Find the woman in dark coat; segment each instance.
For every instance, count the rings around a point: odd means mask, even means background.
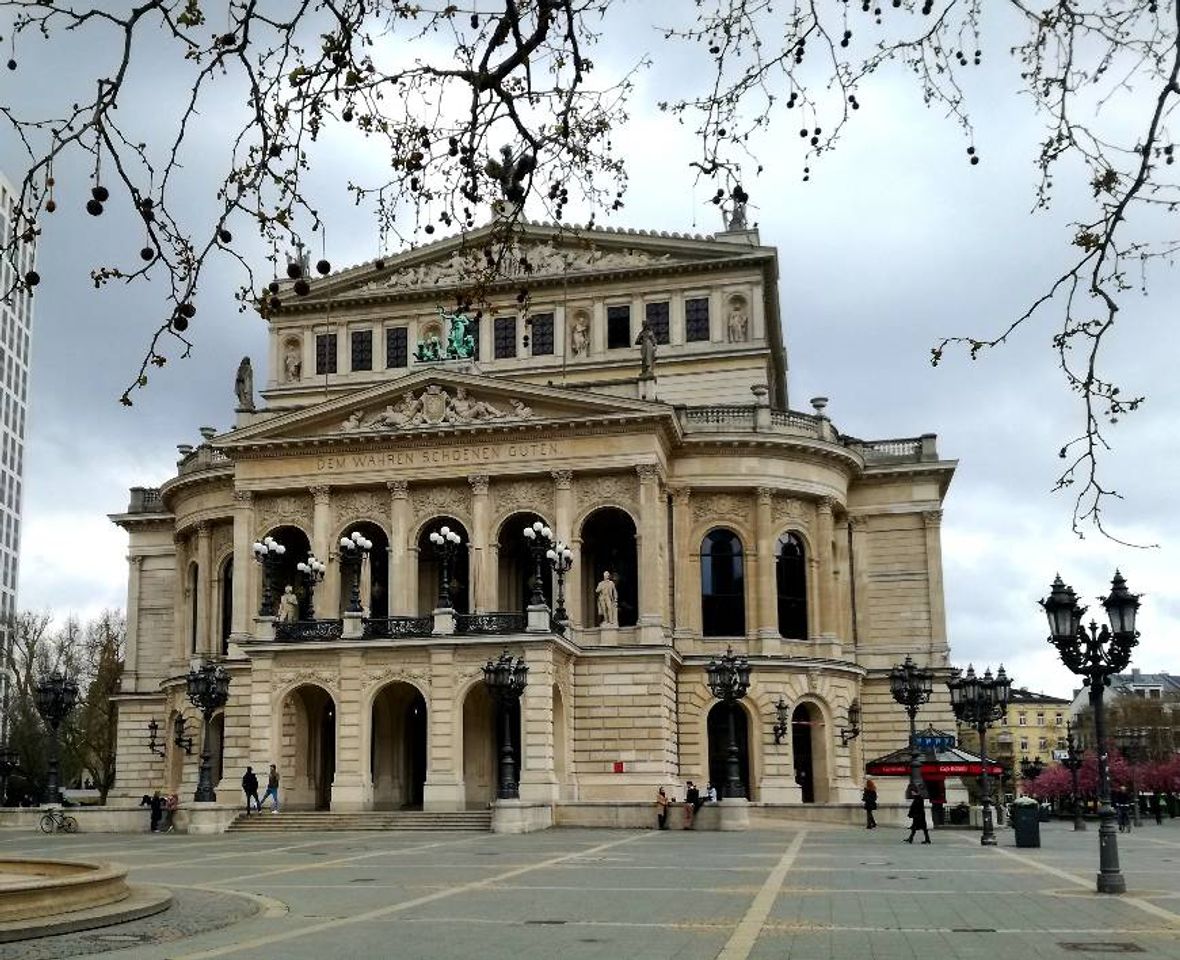
[[[903,842],[912,843],[917,830],[922,830],[925,838],[922,842],[926,844],[931,844],[926,818],[924,797],[921,791],[911,787],[909,791],[911,802],[909,809],[909,815],[911,822],[910,836]]]
[[[877,790],[873,781],[870,779],[865,782],[864,790],[862,794],[862,804],[866,812],[866,828],[871,830],[877,827],[873,812],[877,807]]]

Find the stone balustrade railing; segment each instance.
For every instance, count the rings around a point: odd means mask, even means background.
[[[130,492],[130,499],[127,513],[159,513],[165,511],[159,488],[139,487],[131,487]]]
[[[178,475],[183,476],[195,472],[228,465],[232,462],[223,452],[206,445],[201,445],[184,455],[178,464]]]

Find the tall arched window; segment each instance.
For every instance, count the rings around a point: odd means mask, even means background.
[[[220,616],[221,654],[224,656],[228,654],[228,647],[233,625],[233,557],[232,555],[223,563],[221,579],[221,607]]]
[[[189,602],[190,608],[189,612],[190,628],[190,654],[195,655],[198,651],[198,598],[199,592],[198,565],[194,563],[189,566]]]
[[[796,533],[788,533],[779,539],[776,549],[776,580],[778,623],[779,634],[784,638],[806,640],[808,635],[806,580],[806,560],[803,542]]]
[[[701,545],[702,600],[702,632],[704,636],[744,636],[745,630],[743,553],[740,538],[728,529],[717,529],[707,534]]]

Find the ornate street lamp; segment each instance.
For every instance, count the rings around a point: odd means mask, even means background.
[[[775,704],[776,716],[776,721],[772,728],[775,744],[779,746],[790,730],[789,719],[789,705],[781,695]]]
[[[20,768],[20,756],[17,751],[5,745],[0,745],[0,806],[7,806],[7,789],[9,777]]]
[[[1049,641],[1055,646],[1068,669],[1083,678],[1083,683],[1090,688],[1090,702],[1093,709],[1098,758],[1099,786],[1099,840],[1100,868],[1097,877],[1097,892],[1122,893],[1127,888],[1119,864],[1115,813],[1110,802],[1110,785],[1103,710],[1103,694],[1111,676],[1123,672],[1140,635],[1135,629],[1136,612],[1140,604],[1139,595],[1131,594],[1122,575],[1116,570],[1110,593],[1102,602],[1110,622],[1110,629],[1091,620],[1088,628],[1083,627],[1082,618],[1087,608],[1080,606],[1073,590],[1064,584],[1059,575],[1054,579],[1049,597],[1039,602],[1046,614],[1050,628]]]
[[[860,727],[861,709],[859,702],[854,699],[849,705],[847,709],[847,727],[841,727],[839,731],[839,735],[843,746],[847,747],[848,743],[858,737],[861,731]]]
[[[523,534],[532,553],[535,567],[530,606],[543,606],[545,602],[543,587],[543,565],[546,558],[546,554],[553,542],[553,531],[542,522],[538,520],[523,529]]]
[[[1139,802],[1138,764],[1142,762],[1146,754],[1145,748],[1149,730],[1142,728],[1121,728],[1116,733],[1115,738],[1124,757],[1130,765],[1133,797],[1132,804],[1133,825],[1140,828],[1142,824]]]
[[[178,714],[174,717],[173,726],[173,744],[178,748],[184,750],[186,755],[191,755],[193,746],[193,740],[192,736],[187,734],[186,723],[186,719],[182,714]]]
[[[498,659],[488,661],[483,668],[485,684],[501,715],[500,760],[499,786],[497,796],[501,799],[518,799],[517,765],[512,740],[511,717],[513,704],[519,701],[527,684],[528,666],[522,658],[514,658],[506,649]]]
[[[324,579],[326,572],[326,565],[313,555],[310,552],[306,560],[297,564],[296,569],[303,577],[306,582],[308,619],[315,620],[314,595],[316,586]]]
[[[1072,793],[1074,812],[1074,831],[1086,831],[1086,826],[1082,813],[1079,794],[1078,773],[1084,762],[1083,753],[1075,736],[1072,721],[1066,721],[1066,733],[1067,755],[1062,761],[1063,765],[1070,771],[1072,784]]]
[[[557,540],[551,548],[547,550],[545,555],[550,567],[556,576],[557,582],[557,599],[554,617],[557,622],[562,623],[568,621],[568,614],[565,607],[565,598],[564,587],[565,577],[573,565],[573,553],[563,541]]]
[[[263,568],[263,589],[259,617],[275,617],[275,600],[273,586],[274,578],[287,547],[268,536],[253,543],[252,550],[254,558]]]
[[[1002,664],[994,678],[989,667],[982,677],[977,677],[970,664],[965,675],[957,675],[947,682],[950,694],[952,710],[959,721],[974,727],[978,735],[981,766],[981,785],[983,816],[981,845],[995,845],[997,841],[994,832],[991,805],[991,790],[986,749],[986,733],[989,725],[1005,716],[1010,694],[1011,680],[1007,677]]]
[[[924,792],[917,741],[916,718],[919,707],[931,698],[933,676],[930,670],[917,667],[908,654],[903,663],[891,668],[889,676],[891,694],[894,700],[905,707],[909,719],[910,729],[910,786],[912,792]]]
[[[738,708],[737,703],[748,691],[750,680],[750,667],[746,656],[733,656],[732,647],[727,647],[727,653],[719,659],[713,657],[706,666],[708,687],[716,699],[726,704],[728,723],[728,742],[726,750],[726,779],[723,789],[723,798],[744,798],[746,794],[741,777],[734,713]]]
[[[149,739],[148,748],[150,753],[162,757],[166,756],[166,746],[162,741],[158,741],[157,738],[159,731],[159,723],[153,718],[148,721],[147,726],[149,734]]]
[[[351,590],[349,603],[347,613],[358,614],[363,613],[360,594],[360,582],[363,563],[374,545],[359,531],[354,531],[350,537],[343,537],[340,541],[340,563],[343,570],[347,570],[351,583]]]
[[[198,781],[194,797],[195,802],[216,802],[216,796],[211,778],[210,730],[213,713],[227,703],[230,678],[224,667],[217,663],[206,661],[192,667],[186,677],[186,690],[189,701],[203,714],[203,729]]]
[[[60,803],[62,799],[59,787],[59,726],[76,705],[79,691],[75,681],[55,669],[50,675],[35,685],[35,702],[37,711],[50,728],[50,747],[48,760],[47,803]]]
[[[441,569],[438,599],[438,608],[443,609],[450,609],[453,602],[450,591],[451,565],[462,543],[461,537],[454,531],[444,524],[438,531],[430,532],[429,539],[441,561]]]

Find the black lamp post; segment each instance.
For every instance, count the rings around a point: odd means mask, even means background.
[[[779,746],[790,730],[789,719],[789,705],[781,695],[775,704],[776,716],[776,721],[772,728],[775,744]]]
[[[539,520],[523,529],[523,534],[532,553],[535,567],[535,571],[530,602],[531,606],[543,606],[545,602],[543,587],[543,567],[547,552],[550,548],[553,541],[553,533],[551,529]]]
[[[285,553],[287,547],[268,536],[253,543],[252,550],[254,558],[263,568],[263,589],[259,617],[275,617],[275,600],[273,586],[275,575]]]
[[[1116,740],[1123,755],[1130,766],[1132,793],[1133,797],[1132,804],[1133,825],[1139,828],[1142,824],[1139,802],[1139,790],[1137,765],[1144,759],[1146,753],[1145,748],[1148,731],[1142,728],[1121,728],[1116,733]]]
[[[989,725],[1005,716],[1009,700],[1011,682],[1001,665],[994,678],[989,667],[982,677],[977,677],[970,664],[965,675],[948,680],[952,709],[958,721],[974,727],[978,735],[981,766],[981,784],[983,820],[981,845],[995,845],[997,841],[994,832],[991,805],[991,794],[986,747],[986,733]]]
[[[737,703],[748,691],[750,680],[750,667],[746,657],[733,655],[732,647],[727,647],[727,653],[719,659],[713,657],[706,666],[707,682],[710,690],[717,699],[726,704],[728,716],[728,742],[726,750],[726,779],[723,789],[723,798],[744,798],[746,794],[741,775],[734,714],[738,708]]]
[[[1074,831],[1086,831],[1086,826],[1082,813],[1079,794],[1078,773],[1084,762],[1083,753],[1075,737],[1072,722],[1067,720],[1066,727],[1066,733],[1067,755],[1061,763],[1070,771],[1072,784],[1072,793],[1074,812]]]
[[[59,786],[59,726],[76,705],[79,691],[76,682],[55,669],[50,675],[35,685],[35,702],[38,713],[50,728],[50,746],[48,760],[47,803],[60,803],[62,799]]]
[[[1116,570],[1110,593],[1102,602],[1110,620],[1110,628],[1092,620],[1087,629],[1081,624],[1086,608],[1078,604],[1075,592],[1056,576],[1047,599],[1039,601],[1046,613],[1051,631],[1049,641],[1056,647],[1064,664],[1090,688],[1090,702],[1093,709],[1098,756],[1099,788],[1099,838],[1100,868],[1097,877],[1097,892],[1122,894],[1127,887],[1119,865],[1115,813],[1110,802],[1110,785],[1103,712],[1103,694],[1111,676],[1122,672],[1129,663],[1131,652],[1138,640],[1135,622],[1140,596],[1130,593],[1121,574]]]
[[[187,697],[203,715],[203,729],[198,782],[194,797],[195,802],[216,802],[216,796],[211,778],[210,730],[213,713],[227,702],[230,677],[220,664],[207,661],[192,667],[186,677]]]
[[[164,743],[157,740],[159,729],[159,723],[153,718],[148,721],[147,726],[149,734],[148,748],[150,753],[162,757],[166,756],[166,747]]]
[[[324,579],[327,566],[312,554],[309,554],[306,560],[297,564],[296,569],[303,577],[306,584],[307,596],[307,616],[309,620],[315,620],[314,594],[316,586]]]
[[[919,707],[931,698],[933,677],[931,670],[917,667],[908,654],[903,663],[891,668],[889,676],[891,694],[895,701],[905,707],[909,719],[910,731],[910,787],[913,794],[924,793],[918,747],[916,740],[916,718]]]
[[[501,799],[519,799],[516,758],[512,741],[511,718],[511,706],[520,699],[527,684],[528,666],[522,658],[514,658],[506,649],[498,659],[488,661],[484,667],[484,681],[501,715],[500,766],[499,783],[497,796]]]
[[[183,749],[186,755],[192,755],[193,740],[192,736],[187,734],[186,723],[186,719],[182,714],[178,714],[174,717],[173,728],[173,744],[179,749]]]
[[[441,561],[441,568],[438,599],[438,608],[443,609],[450,609],[453,602],[450,591],[451,565],[462,543],[461,538],[455,531],[444,525],[437,531],[430,533],[429,539]]]
[[[571,568],[573,563],[573,553],[564,542],[557,540],[551,548],[547,550],[545,556],[557,579],[557,598],[554,616],[557,622],[562,623],[568,621],[568,614],[565,607],[565,597],[564,588],[565,576]]]
[[[354,531],[351,536],[340,538],[340,563],[343,570],[347,570],[351,584],[350,597],[347,612],[353,614],[363,613],[360,594],[360,581],[363,562],[374,544],[359,531]]]
[[[7,806],[7,789],[9,777],[20,768],[20,756],[17,751],[5,745],[0,745],[0,806]]]

